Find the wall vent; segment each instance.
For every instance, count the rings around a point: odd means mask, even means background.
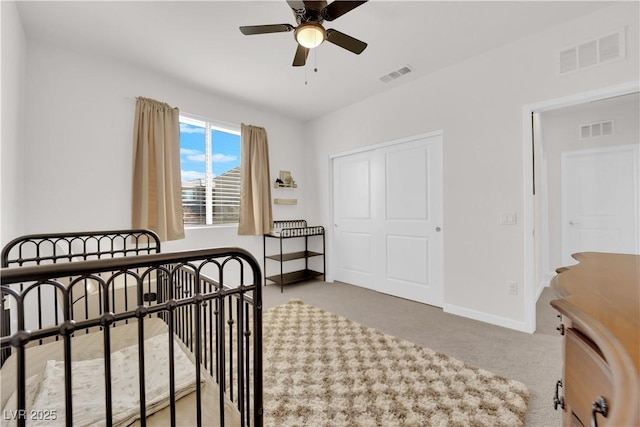
[[[601,37],[581,43],[575,46],[569,47],[561,50],[558,55],[558,65],[560,74],[564,74],[591,67],[607,62],[624,59],[626,55],[626,39],[625,41],[626,27],[614,33],[605,35]]]
[[[394,80],[399,78],[413,71],[412,67],[408,65],[405,66],[386,75],[380,77],[379,79],[385,83],[387,83]]]
[[[613,135],[614,128],[613,127],[613,121],[609,120],[610,121],[597,122],[599,123],[586,124],[579,126],[579,135],[580,139],[585,139],[603,136],[608,136]]]

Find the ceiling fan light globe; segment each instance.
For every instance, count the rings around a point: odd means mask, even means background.
[[[295,31],[295,38],[297,42],[301,45],[306,48],[314,48],[318,46],[325,40],[326,34],[324,28],[320,25],[316,23],[308,22],[309,23],[304,23],[298,26]]]

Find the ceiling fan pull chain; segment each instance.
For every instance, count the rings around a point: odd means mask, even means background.
[[[317,49],[314,49],[314,72],[318,73],[316,72],[318,71],[317,64]]]

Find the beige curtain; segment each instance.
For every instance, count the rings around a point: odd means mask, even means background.
[[[264,128],[242,124],[241,129],[241,183],[238,234],[243,235],[260,235],[270,232],[273,224],[272,211],[268,145],[267,134]]]
[[[134,130],[132,209],[132,228],[148,228],[158,233],[162,241],[175,240],[184,238],[184,228],[182,207],[179,124],[179,110],[168,105],[154,100],[137,97]]]

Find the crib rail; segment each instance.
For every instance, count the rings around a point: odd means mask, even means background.
[[[1,268],[49,264],[65,263],[82,260],[102,259],[160,253],[161,247],[159,236],[154,231],[143,229],[119,229],[76,232],[50,233],[44,233],[25,235],[14,239],[5,245],[0,254],[0,264]],[[0,302],[1,323],[0,328],[0,336],[10,335],[9,325],[11,316],[7,302],[1,297]],[[38,289],[35,303],[30,304],[37,306],[38,312],[30,313],[30,317],[37,317],[38,322],[35,326],[41,329],[43,317],[40,308],[43,304],[42,295]],[[10,349],[0,350],[0,367],[10,355]],[[74,305],[77,312],[82,308],[84,304],[80,301]],[[89,317],[88,308],[84,303],[85,318]],[[85,287],[85,297],[89,290]],[[81,294],[75,297],[80,298]]]
[[[17,384],[18,410],[25,409],[26,397],[25,348],[55,339],[63,340],[66,372],[65,382],[66,422],[72,424],[71,355],[74,334],[97,330],[104,335],[104,359],[108,361],[110,333],[113,328],[127,322],[137,322],[140,372],[140,413],[143,426],[145,417],[143,323],[153,316],[163,319],[172,333],[179,337],[195,355],[197,378],[197,420],[202,423],[202,408],[200,379],[202,366],[217,382],[221,391],[219,405],[222,425],[224,425],[224,396],[237,403],[243,426],[262,426],[262,331],[261,272],[258,264],[251,254],[241,248],[217,248],[203,250],[133,256],[2,269],[0,277],[1,298],[9,302],[14,323],[12,333],[1,336],[0,347],[4,350],[11,348],[17,358]],[[27,325],[29,308],[28,303],[35,294],[54,296],[52,300],[57,314],[33,329]],[[124,304],[112,297],[113,292],[123,281],[136,291]],[[110,425],[110,384],[106,384],[106,422]],[[175,401],[172,388],[170,405],[172,420],[175,425]],[[79,300],[90,308],[79,313],[73,307]],[[108,363],[105,362],[105,376],[110,379]],[[91,292],[87,291],[89,282],[94,283]]]
[[[139,229],[116,230],[33,234],[19,237],[6,244],[0,256],[2,267],[46,264],[82,260],[98,259],[157,253],[161,252],[161,245],[158,235],[151,230]]]

